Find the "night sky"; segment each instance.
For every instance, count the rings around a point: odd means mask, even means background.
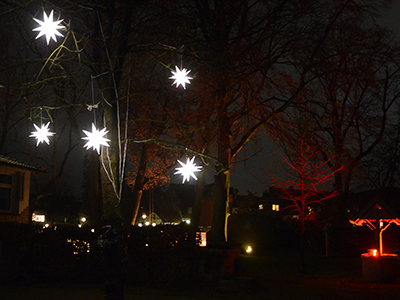
[[[256,147],[251,143],[248,144],[246,150],[241,154],[247,157],[246,162],[243,162],[243,156],[239,157],[238,162],[232,169],[231,180],[231,186],[238,189],[240,194],[247,194],[247,190],[248,190],[260,196],[270,183],[270,181],[267,175],[263,169],[263,165],[271,174],[277,174],[278,178],[284,178],[284,174],[282,160],[279,150],[279,146],[275,145],[268,137],[264,137],[262,145],[266,148],[261,152],[254,156],[253,154],[258,151],[253,149]],[[390,28],[395,33],[400,43],[400,0],[394,0],[391,9],[383,9],[382,14],[382,24]]]

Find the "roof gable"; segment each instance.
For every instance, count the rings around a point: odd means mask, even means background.
[[[359,198],[358,200],[362,199],[365,204],[360,206],[360,210],[355,213],[351,219],[390,219],[399,218],[400,216],[399,207],[397,207],[399,203],[400,197],[400,191],[393,189],[381,189],[372,191],[361,193],[357,195],[359,197],[352,197],[355,198]]]

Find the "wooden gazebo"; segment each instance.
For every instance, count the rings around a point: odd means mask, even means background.
[[[385,200],[380,197],[378,197],[370,200],[366,206],[358,213],[353,217],[353,220],[349,220],[352,225],[361,226],[365,225],[375,232],[377,249],[379,249],[379,255],[382,256],[383,254],[383,248],[382,235],[385,230],[393,223],[400,226],[400,221],[398,213],[392,208],[389,205]]]

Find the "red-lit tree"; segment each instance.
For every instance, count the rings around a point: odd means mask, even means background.
[[[301,258],[303,270],[305,269],[304,258],[305,231],[308,224],[317,225],[321,220],[318,214],[321,207],[324,201],[339,195],[339,191],[332,191],[332,185],[335,173],[341,170],[339,169],[332,171],[328,165],[330,160],[334,157],[324,160],[318,145],[313,145],[310,132],[310,128],[305,126],[309,121],[304,121],[298,126],[291,122],[292,134],[285,133],[285,137],[282,137],[281,141],[286,154],[283,158],[288,168],[288,178],[285,180],[280,180],[270,175],[271,179],[278,189],[280,197],[286,200],[290,203],[284,209],[289,211],[290,216],[298,218],[300,226],[300,246]]]

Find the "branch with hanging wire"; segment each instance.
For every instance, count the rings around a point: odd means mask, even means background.
[[[208,159],[214,161],[219,165],[222,166],[221,170],[218,172],[223,172],[229,169],[228,167],[223,164],[220,160],[214,157],[195,150],[187,147],[187,146],[182,145],[172,142],[163,141],[154,139],[134,140],[130,139],[129,141],[140,144],[141,143],[152,143],[157,145],[165,149],[171,150],[182,151],[189,153],[191,153],[201,158],[203,164],[208,166],[210,164],[205,161],[205,159]]]
[[[56,48],[49,56],[46,60],[38,74],[36,76],[36,80],[38,80],[46,67],[50,62],[50,68],[54,65],[56,61],[62,57],[60,54],[62,50],[65,50],[72,53],[77,53],[78,58],[79,62],[81,61],[80,54],[83,50],[79,48],[78,43],[79,45],[80,40],[77,39],[75,34],[74,33],[70,28],[70,23],[66,23],[67,32],[65,37],[60,45],[56,47]],[[72,36],[76,49],[75,50],[69,49],[66,45],[65,47],[66,41],[67,41],[69,36]]]

